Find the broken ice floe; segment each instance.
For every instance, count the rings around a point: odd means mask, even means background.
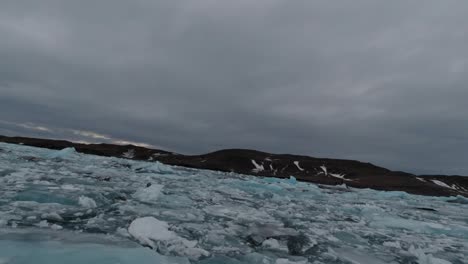
[[[72,151],[57,151],[1,144],[3,150],[0,154],[0,242],[0,259],[24,261],[28,256],[38,257],[38,250],[30,256],[27,250],[14,250],[12,245],[26,249],[40,249],[50,253],[44,258],[52,264],[56,260],[52,256],[70,263],[96,262],[103,263],[197,263],[204,264],[231,263],[312,263],[316,264],[335,263],[463,263],[468,255],[468,237],[467,222],[468,200],[462,196],[442,198],[417,196],[401,192],[383,192],[330,186],[326,187],[296,181],[293,174],[289,179],[261,178],[231,173],[191,170],[154,163],[79,154]],[[323,166],[320,172],[333,177],[342,177]],[[253,169],[264,169],[270,164],[253,161]],[[56,248],[57,242],[79,239]],[[25,159],[21,157],[43,157],[36,159]],[[59,252],[71,252],[66,257]]]

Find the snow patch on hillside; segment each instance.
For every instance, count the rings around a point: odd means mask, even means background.
[[[300,171],[304,171],[304,169],[300,167],[299,161],[294,161],[294,163],[296,166]]]
[[[259,164],[254,160],[252,159],[251,161],[255,168],[252,171],[256,173],[260,172],[265,170],[264,166]]]
[[[432,182],[439,186],[451,189],[455,189],[454,188],[441,181],[437,180],[431,180]]]

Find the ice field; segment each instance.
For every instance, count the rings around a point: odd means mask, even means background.
[[[289,179],[265,178],[168,166],[155,162],[147,162],[80,154],[71,149],[58,151],[0,143],[0,264],[13,263],[101,263],[189,263],[218,264],[261,263],[265,264],[346,263],[376,264],[387,263],[427,264],[468,263],[468,199],[461,197],[430,197],[411,195],[401,192],[383,192],[366,189],[361,190],[339,186],[333,187],[297,182],[293,176]]]

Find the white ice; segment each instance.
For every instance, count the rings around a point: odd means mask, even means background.
[[[74,154],[75,156],[76,152],[75,148],[66,148],[58,151],[54,151],[50,153],[47,154],[46,157],[52,159],[64,159],[71,158]]]
[[[82,207],[90,209],[98,207],[95,201],[91,198],[84,196],[80,196],[78,202]]]
[[[146,202],[153,202],[157,201],[157,200],[161,194],[162,190],[164,186],[162,185],[156,184],[152,184],[151,186],[138,189],[133,196],[136,199]]]
[[[128,233],[143,244],[155,248],[155,241],[164,241],[171,240],[177,238],[177,235],[173,232],[169,230],[169,226],[165,221],[160,221],[153,217],[142,217],[134,220],[130,225],[128,229]]]

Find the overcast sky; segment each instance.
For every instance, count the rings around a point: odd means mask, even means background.
[[[319,157],[356,159],[399,170],[421,173],[468,174],[468,1],[436,0],[409,1],[405,0],[355,0],[351,1],[309,0],[107,0],[95,1],[1,0],[0,5],[0,134],[61,138],[89,142],[135,142],[189,154],[200,153],[226,148],[252,148],[271,152],[304,154]]]

